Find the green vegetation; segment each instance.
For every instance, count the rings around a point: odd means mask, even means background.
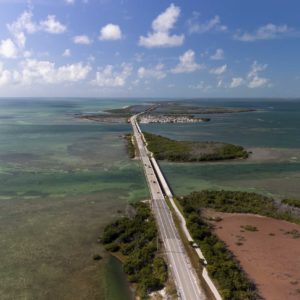
[[[121,108],[108,109],[104,111],[112,114],[116,114],[131,115],[148,110],[152,111],[155,114],[171,114],[184,115],[207,114],[233,113],[250,112],[255,111],[254,109],[229,107],[208,107],[189,105],[185,105],[181,103],[175,102],[158,102],[151,104],[142,104],[132,105]]]
[[[225,107],[209,107],[192,105],[188,105],[183,103],[177,102],[160,102],[156,109],[155,108],[154,113],[159,113],[178,114],[178,115],[182,114],[186,115],[187,114],[214,114],[229,113],[233,113],[250,112],[254,111],[256,110],[247,108]]]
[[[297,218],[292,216],[289,212],[284,212],[279,210],[273,199],[259,194],[239,191],[207,191],[194,192],[183,198],[181,202],[185,207],[198,208],[196,209],[206,208],[210,208],[214,209],[218,211],[232,213],[249,213],[262,215],[279,219],[282,219],[293,222],[300,222]]]
[[[189,203],[186,199],[180,202],[183,208],[187,222],[187,226],[194,240],[199,246],[204,254],[208,264],[207,269],[210,275],[216,282],[219,288],[218,288],[224,300],[250,300],[259,299],[254,285],[247,277],[236,260],[223,242],[218,239],[212,232],[210,225],[203,221],[199,213],[199,209],[189,204]]]
[[[280,211],[276,205],[274,200],[268,197],[254,193],[250,193],[237,191],[202,191],[200,192],[194,192],[180,199],[179,202],[182,208],[187,221],[188,228],[194,240],[199,246],[203,252],[208,263],[207,268],[210,275],[215,280],[224,299],[236,300],[255,299],[259,299],[254,285],[247,277],[236,260],[223,242],[219,240],[213,232],[213,226],[204,221],[201,216],[201,209],[207,208],[211,208],[217,211],[235,213],[252,213],[295,222],[300,221],[288,213]],[[259,230],[255,226],[249,225],[244,225],[241,230],[255,231]],[[299,233],[292,231],[285,233],[290,235],[294,238],[297,238]],[[243,245],[244,238],[239,237],[236,245]]]
[[[125,138],[127,142],[127,151],[130,158],[134,158],[135,156],[135,147],[133,143],[133,139],[132,141],[133,135],[131,134],[127,134],[126,133]]]
[[[218,142],[200,142],[178,141],[172,140],[168,138],[144,132],[144,136],[148,143],[148,148],[154,155],[158,160],[164,160],[185,162],[204,161],[210,161],[231,159],[242,158],[244,159],[248,157],[248,153],[243,147],[235,145],[222,143]]]
[[[298,208],[300,208],[300,200],[292,199],[283,199],[282,202],[284,204],[288,204],[286,205],[292,206]]]
[[[249,231],[253,232],[258,231],[258,230],[256,226],[248,225],[245,225],[241,226],[241,228],[247,231]]]
[[[295,238],[300,238],[300,233],[297,229],[293,229],[293,230],[285,232],[285,234],[290,235],[292,238],[297,239]]]
[[[157,246],[157,240],[158,236],[155,221],[148,206],[143,203],[137,203],[132,205],[136,211],[135,216],[132,218],[125,217],[118,220],[107,226],[104,230],[102,241],[108,251],[113,252],[119,251],[124,257],[124,270],[128,276],[131,283],[136,283],[138,292],[144,300],[150,292],[161,289],[167,280],[167,266],[163,258],[159,256]]]

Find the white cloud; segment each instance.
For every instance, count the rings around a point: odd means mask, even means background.
[[[123,63],[120,70],[118,71],[115,70],[114,66],[110,65],[108,65],[96,72],[96,77],[92,82],[92,84],[101,87],[123,87],[126,83],[127,78],[131,75],[132,71],[132,65]]]
[[[75,0],[65,0],[66,4],[74,4],[75,2]]]
[[[7,24],[7,27],[10,32],[14,37],[18,46],[21,48],[25,47],[26,39],[25,33],[31,34],[36,32],[39,28],[38,29],[38,24],[34,23],[32,20],[33,15],[31,11],[24,11],[19,17],[16,21],[11,24]]]
[[[1,40],[0,43],[0,56],[4,57],[5,58],[16,58],[17,56],[18,51],[15,45],[11,39],[7,39],[5,40]]]
[[[294,31],[294,30],[286,25],[280,25],[278,26],[271,23],[268,24],[260,27],[255,31],[251,33],[246,32],[242,33],[237,33],[234,35],[234,39],[241,41],[248,42],[252,42],[258,40],[266,40],[283,38],[290,35],[295,32]]]
[[[140,67],[137,72],[139,78],[149,78],[162,79],[166,77],[166,74],[164,70],[164,65],[162,64],[157,64],[154,68],[150,68]]]
[[[223,86],[223,81],[224,80],[220,79],[217,84],[217,87],[220,88]]]
[[[86,35],[77,35],[79,36],[75,36],[73,37],[73,41],[75,44],[79,44],[88,45],[92,43],[92,40]]]
[[[57,81],[62,82],[66,81],[73,82],[77,82],[85,79],[90,71],[91,71],[91,67],[88,65],[84,65],[80,61],[80,63],[71,64],[62,66],[58,68],[56,72],[57,74]]]
[[[99,39],[102,40],[118,40],[122,38],[122,34],[121,30],[119,26],[115,24],[111,24],[111,23],[101,28],[100,33]]]
[[[245,82],[243,78],[239,77],[234,77],[234,79],[233,77],[229,86],[231,88],[236,88],[244,84],[244,82]]]
[[[187,50],[183,55],[179,57],[179,62],[177,66],[173,69],[170,71],[173,73],[190,73],[200,69],[204,68],[204,66],[200,64],[197,64],[195,60],[195,53],[194,51],[190,49],[191,50]]]
[[[224,59],[224,53],[223,49],[219,49],[221,48],[217,49],[215,53],[209,57],[211,58],[209,59],[216,60],[220,60]]]
[[[251,66],[250,70],[247,75],[246,79],[245,79],[241,77],[236,77],[232,78],[232,80],[229,86],[230,88],[234,88],[238,87],[242,85],[245,85],[251,89],[258,88],[268,85],[271,81],[269,79],[265,77],[261,77],[259,73],[263,71],[267,68],[267,64],[258,64],[257,61],[254,61]]]
[[[213,17],[213,18],[202,24],[201,25],[198,21],[199,15],[198,13],[195,13],[193,17],[189,20],[188,21],[189,32],[190,34],[195,33],[205,33],[211,31],[218,31],[222,32],[227,31],[227,26],[221,24],[221,21],[219,16],[217,15]]]
[[[62,56],[66,57],[70,57],[71,56],[71,52],[70,49],[65,49],[62,55]]]
[[[67,30],[66,26],[62,24],[57,20],[55,15],[48,15],[46,20],[40,22],[41,29],[49,33],[55,34],[59,34],[64,32]]]
[[[44,60],[40,61],[35,59],[27,59],[22,61],[20,65],[20,69],[18,70],[11,71],[12,76],[11,77],[11,83],[25,85],[29,85],[38,83],[43,84],[54,84],[68,82],[77,82],[85,79],[91,70],[91,67],[80,62],[75,64],[63,65],[59,67],[55,67],[55,63],[48,61]]]
[[[260,77],[258,73],[264,71],[267,67],[267,65],[266,64],[262,65],[263,64],[258,64],[257,61],[254,61],[251,67],[251,69],[247,76],[249,81],[248,83],[248,87],[251,88],[257,88],[265,86],[268,82],[269,84],[269,79],[264,77]]]
[[[59,34],[65,32],[67,28],[57,20],[55,15],[48,15],[46,19],[41,21],[38,23],[33,21],[33,14],[31,10],[25,10],[17,19],[17,20],[10,24],[6,24],[9,31],[13,36],[14,40],[19,48],[24,48],[26,43],[26,34],[32,34],[39,31],[44,31],[53,34]]]
[[[211,69],[210,72],[212,74],[217,75],[221,75],[226,72],[227,68],[227,67],[226,63],[225,65],[215,68]]]
[[[179,46],[183,44],[184,40],[184,34],[178,35],[171,35],[170,31],[172,30],[180,15],[180,8],[172,4],[152,22],[152,32],[148,33],[146,37],[144,36],[140,36],[139,41],[139,45],[149,48],[156,47],[170,47]]]
[[[2,63],[0,61],[0,86],[3,86],[9,84],[11,80],[11,72],[7,70],[5,70]]]
[[[259,77],[255,77],[249,82],[248,87],[251,88],[257,88],[265,86],[269,81],[267,78]]]

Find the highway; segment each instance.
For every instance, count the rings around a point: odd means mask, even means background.
[[[171,212],[166,202],[164,194],[160,186],[158,177],[153,167],[151,160],[155,159],[149,157],[149,152],[146,145],[141,131],[137,121],[137,115],[130,118],[130,119],[143,167],[150,191],[151,197],[151,205],[158,227],[159,232],[164,245],[169,266],[171,270],[177,291],[178,297],[183,300],[203,300],[207,298],[202,288],[201,288],[199,280],[192,266],[189,258],[185,250],[174,223]]]

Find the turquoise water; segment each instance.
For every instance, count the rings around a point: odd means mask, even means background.
[[[245,161],[193,164],[176,164],[164,162],[160,164],[175,193],[179,195],[196,190],[208,188],[219,189],[239,189],[258,192],[271,195],[278,198],[287,197],[300,198],[300,100],[234,100],[213,100],[200,100],[189,101],[191,105],[198,104],[209,106],[218,106],[254,108],[256,112],[229,114],[205,115],[212,120],[206,123],[184,124],[152,124],[142,125],[142,130],[163,135],[178,140],[220,141],[238,144],[248,148],[255,147],[254,152],[266,151],[267,155],[260,158],[260,155],[255,155],[257,159]],[[271,158],[275,150],[276,156]]]
[[[99,124],[74,118],[75,113],[95,113],[107,108],[121,107],[147,100],[113,99],[0,99],[0,255],[1,259],[0,278],[0,299],[101,299],[114,300],[131,298],[126,280],[117,261],[108,256],[96,241],[105,224],[126,213],[128,202],[141,200],[149,197],[142,169],[139,162],[128,159],[125,144],[121,136],[132,130],[128,124]],[[143,125],[143,129],[181,140],[212,140],[236,143],[244,146],[279,150],[280,160],[257,159],[246,162],[226,162],[198,164],[184,164],[160,163],[175,193],[179,195],[204,188],[253,190],[278,197],[300,195],[300,142],[299,138],[300,118],[300,102],[284,100],[279,101],[240,101],[208,100],[195,102],[208,105],[257,108],[258,112],[238,114],[208,115],[213,119],[208,123],[177,125]],[[92,260],[94,253],[105,257],[101,262]]]
[[[118,274],[114,288],[114,293],[107,293],[107,286],[112,284],[106,278],[107,273],[120,274],[120,266],[110,258],[96,241],[103,228],[106,224],[124,213],[129,202],[147,198],[148,193],[140,163],[128,160],[124,140],[120,137],[131,130],[129,125],[98,124],[73,118],[75,113],[100,111],[106,108],[128,105],[128,101],[121,100],[69,99],[65,100],[43,99],[1,99],[0,104],[0,254],[1,259],[0,278],[0,299],[97,299],[118,300],[120,295],[124,290],[124,281]],[[93,254],[100,254],[105,258],[101,261],[93,261]],[[123,299],[130,299],[130,293],[125,293]]]
[[[300,136],[299,132],[300,126],[300,101],[285,100],[277,101],[258,100],[238,101],[223,100],[199,101],[190,101],[191,104],[198,104],[207,106],[232,107],[239,107],[252,108],[257,110],[256,112],[229,114],[207,115],[200,115],[210,117],[211,121],[206,123],[182,124],[172,125],[174,124],[151,124],[142,126],[144,130],[162,134],[174,139],[189,140],[197,140],[201,141],[214,140],[239,144],[246,147],[267,147],[290,148],[300,148]]]

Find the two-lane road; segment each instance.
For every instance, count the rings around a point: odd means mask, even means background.
[[[182,242],[178,234],[177,229],[174,223],[171,212],[167,204],[157,176],[152,165],[147,148],[143,140],[143,136],[139,127],[137,120],[137,116],[133,116],[130,120],[139,151],[140,156],[150,191],[152,201],[151,204],[158,226],[161,238],[164,244],[169,265],[171,268],[178,294],[181,299],[188,300],[199,300],[206,299],[205,294],[201,287],[197,276],[192,266],[189,258],[185,250]]]

